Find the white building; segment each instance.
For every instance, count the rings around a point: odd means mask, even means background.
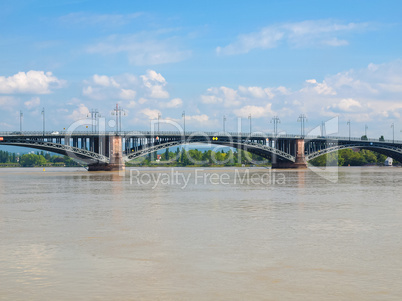
[[[393,159],[390,157],[389,157],[385,160],[384,165],[387,166],[392,166],[393,163]]]

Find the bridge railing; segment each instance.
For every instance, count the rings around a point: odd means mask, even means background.
[[[49,137],[62,138],[67,135],[72,136],[77,136],[81,137],[83,136],[116,135],[115,131],[98,132],[90,131],[76,131],[72,132],[62,131],[22,131],[24,132],[16,131],[0,131],[0,137],[6,136],[18,136],[22,137],[26,136]],[[199,135],[206,136],[242,137],[258,138],[279,139],[284,138],[299,139],[303,137],[301,135],[287,134],[281,134],[275,135],[272,133],[254,132],[250,133],[226,132],[220,131],[214,132],[192,131],[186,131],[184,136],[195,136]],[[382,140],[369,138],[366,140],[356,137],[328,136],[307,135],[302,138],[309,140],[331,140],[354,141],[382,143],[389,143],[402,144],[402,140],[394,140],[386,139]],[[124,136],[133,136],[137,135],[150,136],[159,136],[180,137],[184,135],[184,133],[176,131],[122,131],[117,135]]]

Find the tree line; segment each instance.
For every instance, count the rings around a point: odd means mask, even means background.
[[[237,150],[233,151],[232,149],[217,151],[208,150],[202,151],[195,149],[187,150],[183,148],[177,148],[175,152],[170,151],[168,147],[164,153],[158,155],[155,151],[144,158],[138,158],[127,165],[153,165],[158,158],[162,164],[177,166],[216,166],[220,165],[227,166],[237,166],[255,164],[270,165],[270,160],[249,152],[242,150]],[[331,153],[317,157],[309,162],[311,165],[318,166],[336,165],[343,166],[383,165],[387,156],[368,150],[361,150],[357,151],[350,149],[344,149],[337,152]],[[42,152],[24,154],[20,156],[18,154],[0,150],[0,165],[29,167],[34,166],[79,166],[79,164],[67,156],[53,155]],[[394,165],[401,164],[394,160]]]
[[[19,166],[25,167],[42,166],[79,166],[79,164],[67,156],[53,155],[46,153],[42,151],[35,154],[31,153],[20,155],[15,153],[11,153],[6,151],[0,151],[0,162],[2,165]]]
[[[216,166],[220,165],[227,166],[239,166],[243,164],[269,164],[269,161],[260,156],[246,151],[240,150],[233,151],[232,149],[219,151],[207,150],[203,151],[196,149],[187,150],[183,148],[178,147],[175,152],[170,151],[167,147],[164,152],[160,154],[154,152],[149,154],[143,158],[138,158],[132,161],[129,165],[152,165],[157,163],[156,160],[160,161],[159,164],[164,164],[172,166]]]
[[[271,161],[255,154],[242,150],[234,150],[230,149],[225,151],[223,150],[216,152],[209,150],[201,151],[197,149],[188,150],[177,148],[174,153],[167,148],[164,153],[159,154],[161,163],[165,163],[169,162],[170,165],[188,166],[195,165],[210,166],[214,165],[235,166],[240,166],[243,164],[257,164],[270,165]],[[359,150],[346,149],[320,156],[308,162],[315,166],[324,166],[328,165],[349,166],[378,165],[383,165],[387,156],[368,150]],[[157,153],[151,153],[144,159],[140,159],[141,164],[150,165],[154,164],[158,157]],[[394,160],[394,166],[400,163]]]
[[[356,151],[351,149],[343,149],[335,152],[320,156],[308,162],[315,166],[352,166],[375,165],[383,165],[387,157],[387,156],[368,150],[360,150]],[[401,164],[398,161],[394,160],[393,163],[395,165]]]

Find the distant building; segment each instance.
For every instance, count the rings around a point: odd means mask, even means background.
[[[385,160],[384,165],[387,166],[392,166],[393,163],[393,159],[390,157],[389,157]]]

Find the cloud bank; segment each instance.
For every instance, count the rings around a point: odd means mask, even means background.
[[[234,55],[247,53],[255,49],[269,49],[278,47],[282,43],[286,43],[292,47],[321,47],[325,46],[334,47],[349,45],[349,42],[340,37],[349,33],[358,33],[366,30],[370,27],[368,23],[343,23],[330,20],[310,20],[301,22],[277,24],[265,27],[259,31],[246,34],[242,34],[237,37],[235,41],[225,46],[216,48],[217,54],[224,55]]]

